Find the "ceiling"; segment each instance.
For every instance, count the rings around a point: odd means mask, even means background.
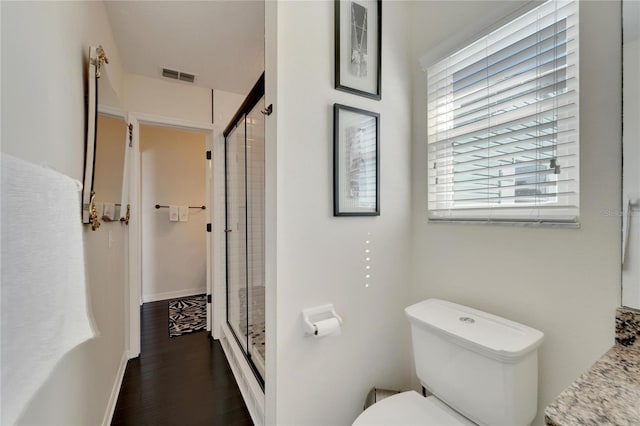
[[[125,72],[163,79],[160,70],[164,67],[197,75],[194,85],[246,95],[264,70],[264,1],[228,0],[211,1],[105,1],[107,13]]]

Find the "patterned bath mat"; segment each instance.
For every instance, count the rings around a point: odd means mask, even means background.
[[[172,301],[169,302],[169,336],[174,337],[193,332],[206,330],[206,295],[199,295],[191,297]]]

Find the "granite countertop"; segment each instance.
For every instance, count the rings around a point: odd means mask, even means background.
[[[606,353],[588,370],[559,395],[545,410],[545,423],[550,426],[562,426],[585,425],[601,426],[612,425],[618,426],[629,425],[640,425],[640,339],[635,338],[640,335],[640,312],[623,309],[618,310],[616,318],[616,344]]]

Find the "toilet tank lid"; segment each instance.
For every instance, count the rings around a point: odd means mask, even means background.
[[[506,361],[519,359],[537,348],[542,342],[544,334],[540,331],[504,318],[461,305],[438,299],[428,299],[406,308],[405,312],[410,321],[415,324],[427,326],[453,338],[461,344],[502,359]]]

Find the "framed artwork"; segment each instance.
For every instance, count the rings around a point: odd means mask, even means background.
[[[334,103],[334,216],[379,216],[379,130],[380,114]]]
[[[344,91],[377,100],[381,100],[381,18],[382,0],[335,0],[335,88]]]

